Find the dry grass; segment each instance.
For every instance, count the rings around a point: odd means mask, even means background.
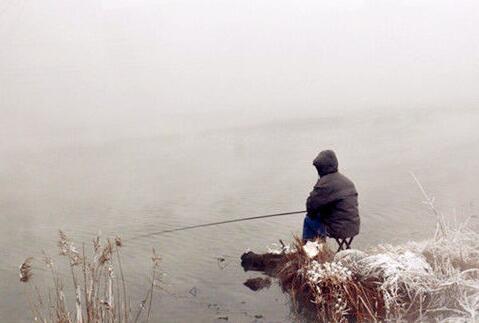
[[[296,239],[280,268],[277,276],[284,291],[290,294],[295,311],[321,322],[343,322],[402,321],[413,322],[417,321],[472,322],[479,320],[479,234],[467,228],[467,223],[455,226],[446,222],[444,216],[434,208],[433,202],[420,185],[427,204],[437,219],[437,229],[433,238],[420,242],[410,242],[400,246],[380,245],[365,253],[357,251],[344,251],[333,257],[326,245],[318,242],[318,254],[313,256],[307,254],[300,240]]]
[[[25,286],[26,296],[35,321],[64,323],[103,322],[136,322],[140,320],[148,321],[150,317],[153,295],[159,268],[159,258],[154,250],[152,260],[152,282],[145,298],[140,302],[135,314],[132,311],[122,266],[120,249],[124,246],[122,241],[118,236],[112,242],[109,238],[102,242],[99,236],[95,237],[92,242],[92,256],[87,256],[84,243],[80,252],[76,247],[71,239],[63,232],[59,230],[58,246],[60,255],[68,261],[69,274],[60,273],[53,259],[44,253],[43,259],[39,260],[48,270],[52,280],[43,295],[32,280],[32,263],[35,259],[31,257],[27,258],[20,266],[20,280]],[[71,296],[67,297],[65,293],[65,280],[69,275],[72,283]]]
[[[298,313],[305,314],[323,322],[342,322],[353,317],[360,321],[370,321],[379,316],[385,305],[379,301],[383,298],[375,286],[376,282],[371,280],[360,280],[360,277],[347,268],[334,261],[334,253],[324,242],[318,241],[317,245],[318,253],[312,257],[305,252],[302,242],[299,238],[295,238],[291,251],[286,254],[277,274],[282,289],[290,294],[292,301],[293,309]]]
[[[311,301],[314,295],[314,291],[304,271],[305,269],[310,267],[313,261],[323,262],[332,261],[334,254],[327,246],[326,244],[319,244],[324,248],[318,253],[316,257],[312,258],[308,256],[303,248],[303,243],[301,239],[297,237],[295,237],[290,249],[282,259],[282,263],[278,266],[278,270],[275,276],[279,279],[282,289],[290,293],[293,302],[293,306],[300,312],[304,307],[311,309]]]
[[[316,320],[322,322],[347,322],[351,320],[360,322],[383,321],[450,321],[454,320],[475,322],[479,317],[479,233],[468,230],[463,226],[454,228],[444,223],[434,238],[420,243],[408,243],[400,246],[382,245],[356,257],[332,257],[331,252],[324,244],[318,243],[319,253],[313,257],[307,255],[300,240],[296,239],[290,253],[286,255],[276,275],[284,291],[290,294],[294,310],[307,316],[313,315]]]

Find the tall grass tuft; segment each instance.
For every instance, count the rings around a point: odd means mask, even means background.
[[[63,323],[97,323],[102,322],[121,323],[136,322],[142,319],[148,321],[151,311],[153,294],[159,270],[159,256],[153,250],[152,265],[152,282],[145,299],[140,302],[134,314],[130,304],[130,297],[127,293],[127,288],[121,261],[121,250],[124,245],[120,237],[116,237],[113,241],[107,238],[103,243],[98,235],[92,241],[91,256],[87,255],[85,244],[82,244],[81,252],[64,232],[59,230],[57,243],[59,255],[66,259],[70,274],[60,273],[53,258],[44,253],[41,262],[49,272],[51,284],[42,294],[32,279],[32,261],[37,260],[30,256],[20,266],[20,280],[25,286],[26,296],[35,321]],[[69,275],[71,280],[71,295],[67,297],[64,286]]]
[[[284,255],[276,275],[283,290],[290,295],[295,313],[311,317],[320,322],[341,322],[404,321],[408,322],[439,321],[475,322],[479,320],[479,233],[469,230],[463,225],[455,227],[444,221],[433,238],[419,242],[411,242],[397,246],[387,245],[379,245],[365,252],[354,250],[341,251],[333,257],[324,242],[316,242],[317,253],[312,255],[305,251],[305,247],[299,239],[294,242],[289,252]]]
[[[276,275],[283,290],[291,296],[293,308],[296,313],[314,317],[318,322],[370,322],[382,321],[395,322],[399,321],[412,322],[436,321],[453,322],[479,322],[479,232],[468,229],[467,221],[459,225],[450,224],[434,206],[434,200],[428,196],[419,181],[414,177],[437,223],[436,233],[430,239],[418,242],[409,242],[398,246],[380,245],[363,252],[358,250],[341,251],[333,257],[330,250],[320,241],[315,242],[316,252],[310,253],[311,245],[305,246],[298,238],[294,241]]]

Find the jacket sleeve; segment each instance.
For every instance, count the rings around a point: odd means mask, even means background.
[[[307,216],[312,217],[310,218],[315,218],[318,212],[321,208],[329,203],[330,203],[330,198],[328,190],[326,188],[319,186],[315,186],[313,190],[307,199],[306,204]]]

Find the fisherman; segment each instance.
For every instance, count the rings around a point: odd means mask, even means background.
[[[313,240],[319,237],[324,240],[327,236],[341,239],[353,237],[359,233],[360,225],[360,221],[358,209],[358,194],[353,182],[339,172],[338,171],[338,161],[335,153],[331,150],[324,150],[314,159],[313,164],[316,168],[319,175],[318,180],[306,201],[307,214],[304,220],[303,231],[303,240]]]

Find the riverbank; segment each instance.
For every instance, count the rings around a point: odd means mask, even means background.
[[[365,251],[347,250],[334,254],[325,242],[309,242],[305,245],[298,239],[290,246],[265,255],[257,255],[255,261],[256,269],[271,275],[277,279],[283,291],[290,295],[293,311],[302,318],[311,319],[322,322],[346,322],[350,321],[367,322],[379,320],[386,321],[463,321],[474,322],[479,316],[479,233],[468,228],[464,223],[458,226],[447,225],[442,219],[438,224],[436,234],[429,239],[419,242],[410,242],[398,245],[379,245]],[[251,254],[245,254],[244,259],[252,259]],[[259,262],[260,257],[267,260]]]

